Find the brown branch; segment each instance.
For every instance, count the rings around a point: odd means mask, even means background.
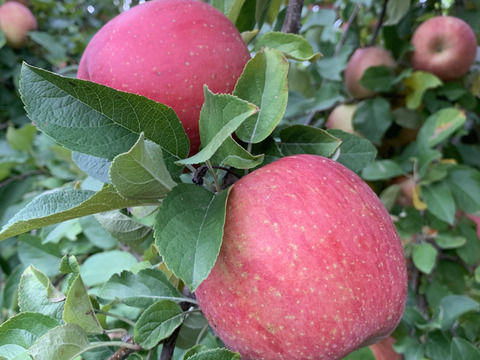
[[[0,188],[4,187],[11,183],[16,181],[20,181],[30,176],[35,175],[39,175],[43,174],[47,175],[47,173],[43,170],[31,170],[33,171],[29,171],[16,176],[13,176],[1,182],[0,183]]]
[[[281,31],[284,33],[290,33],[297,34],[301,27],[301,17],[303,6],[304,0],[290,0],[289,3],[283,25]]]
[[[123,347],[119,349],[107,359],[110,360],[125,360],[130,354],[143,349],[139,346],[138,345],[138,349],[134,349],[125,347]],[[125,342],[134,344],[133,336],[129,335]]]

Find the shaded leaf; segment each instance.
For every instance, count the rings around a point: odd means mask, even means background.
[[[146,140],[143,132],[134,146],[127,152],[119,155],[115,157],[111,164],[109,173],[110,181],[121,195],[127,198],[160,200],[176,185],[167,169],[163,160],[162,151],[160,146],[153,142]]]
[[[173,161],[186,157],[189,150],[189,142],[182,125],[171,108],[142,96],[119,91],[112,88],[91,82],[59,76],[48,71],[24,64],[22,67],[20,89],[26,110],[39,129],[69,149],[94,156],[111,160],[117,155],[128,151],[136,142],[141,132],[145,133],[146,138],[160,145],[170,169],[179,171],[178,167],[173,166]]]
[[[464,314],[471,311],[480,311],[480,303],[476,301],[469,297],[461,295],[448,295],[440,300],[439,312],[436,315],[440,322],[442,330],[447,330],[451,328],[459,317]]]
[[[412,253],[412,259],[415,266],[421,271],[427,274],[431,273],[436,263],[438,253],[437,249],[428,243],[422,243],[414,246]]]
[[[36,340],[53,328],[59,325],[59,321],[49,316],[33,312],[23,312],[3,322],[0,326],[0,356],[4,356],[8,359],[23,355],[28,352],[28,349],[33,345]]]
[[[154,347],[162,340],[170,336],[177,327],[180,326],[183,320],[183,312],[179,305],[175,302],[170,300],[161,300],[148,307],[142,314],[137,321],[134,328],[134,338],[143,348],[150,349]]]
[[[233,93],[236,96],[252,103],[259,107],[260,111],[250,117],[237,129],[236,134],[242,141],[252,143],[257,143],[262,141],[271,134],[284,115],[288,98],[287,77],[289,65],[287,61],[282,54],[278,51],[270,49],[264,49],[259,52],[247,63],[241,76],[238,80]]]
[[[331,157],[341,144],[341,140],[335,137],[326,131],[322,129],[311,126],[297,125],[293,125],[283,129],[280,133],[280,141],[279,146],[281,151],[285,156],[305,153],[318,155],[326,157]]]
[[[87,334],[99,334],[103,333],[103,329],[98,320],[86,288],[80,275],[77,275],[71,285],[66,298],[63,314],[63,319],[66,324],[75,324],[81,327]]]
[[[219,253],[223,235],[223,227],[225,219],[228,190],[215,194],[201,187],[191,184],[178,184],[167,196],[164,200],[156,219],[154,235],[159,252],[168,268],[172,271],[187,284],[191,291],[195,290],[211,271]]]
[[[384,98],[374,98],[365,100],[359,103],[353,119],[353,126],[355,130],[359,132],[375,144],[380,144],[382,138],[393,122],[392,114],[390,108],[390,103]]]
[[[258,108],[254,105],[232,95],[224,94],[213,94],[205,85],[204,90],[205,101],[201,111],[199,123],[202,146],[202,150],[191,157],[177,162],[179,164],[197,164],[211,159],[216,164],[220,164],[231,165],[238,168],[247,168],[257,166],[261,161],[261,157],[255,157],[250,154],[244,149],[232,138],[231,134],[250,116],[259,111]]]
[[[101,191],[97,192],[86,190],[66,189],[49,192],[44,193],[35,198],[14,216],[9,221],[2,229],[0,233],[0,240],[2,240],[31,230],[71,219],[106,211],[124,208],[131,206],[137,206],[146,204],[144,200],[137,200],[127,199],[118,194],[112,185],[106,185]]]
[[[182,301],[183,297],[179,290],[171,284],[165,275],[159,269],[144,269],[135,274],[129,271],[125,271],[119,274],[115,274],[103,285],[98,294],[99,297],[109,301],[118,300],[127,305],[141,308],[145,308],[160,300],[165,300]]]
[[[442,181],[437,183],[430,184],[427,186],[421,186],[421,197],[425,202],[427,206],[428,211],[430,212],[441,220],[453,225],[455,218],[456,208],[454,200],[450,189],[447,183]]]
[[[255,46],[256,51],[260,51],[263,47],[272,48],[282,52],[287,58],[299,61],[310,61],[312,62],[317,60],[323,56],[319,53],[315,53],[312,47],[304,37],[292,33],[274,32],[268,32],[259,38]]]

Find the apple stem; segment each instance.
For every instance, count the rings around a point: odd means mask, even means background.
[[[304,0],[290,0],[288,5],[287,10],[281,32],[286,33],[294,33],[294,34],[298,33],[301,27],[301,17],[303,6]]]
[[[374,32],[373,37],[370,42],[370,45],[373,46],[375,45],[376,40],[378,36],[386,14],[387,5],[389,0],[385,0],[380,14],[379,20]]]

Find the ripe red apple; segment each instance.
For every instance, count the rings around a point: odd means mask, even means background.
[[[207,278],[195,292],[202,310],[212,328],[228,348],[239,352],[244,360],[311,359],[340,359],[357,348],[368,346],[388,336],[396,327],[403,313],[407,291],[407,279],[405,259],[400,239],[388,213],[376,195],[363,180],[353,172],[335,161],[315,155],[299,155],[282,158],[248,174],[234,184],[229,194],[222,246],[217,262]]]
[[[370,346],[370,348],[374,355],[376,360],[402,360],[403,356],[395,351],[393,347],[395,340],[393,337],[390,336],[385,339],[377,343]]]
[[[355,104],[341,104],[334,108],[329,115],[325,124],[325,127],[329,129],[339,129],[352,134],[356,133],[353,127],[353,118],[358,105]]]
[[[172,107],[182,123],[191,142],[191,154],[197,152],[200,143],[198,122],[200,110],[204,100],[203,93],[203,85],[207,84],[211,91],[218,93],[231,93],[250,56],[248,49],[237,29],[225,15],[210,5],[194,0],[155,0],[138,5],[119,15],[102,27],[89,43],[80,61],[77,78],[88,80],[128,92],[139,94]]]
[[[350,58],[344,73],[346,88],[353,97],[359,98],[363,98],[374,95],[374,92],[362,86],[359,82],[366,70],[371,67],[378,66],[384,66],[392,68],[395,68],[396,63],[389,51],[377,46],[370,46],[372,47],[358,48]]]
[[[430,19],[421,24],[414,33],[411,41],[415,48],[411,59],[413,67],[417,70],[425,71],[433,73],[441,79],[446,81],[460,78],[468,71],[475,60],[477,49],[477,43],[475,34],[472,28],[464,21],[459,18],[448,16],[438,16]]]
[[[35,17],[28,7],[18,2],[7,2],[0,6],[0,28],[5,34],[7,45],[13,48],[18,48],[24,46],[27,40],[29,31],[37,30],[37,22]]]

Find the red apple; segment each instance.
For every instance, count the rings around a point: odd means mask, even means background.
[[[393,347],[395,340],[393,337],[387,337],[387,338],[377,343],[370,346],[370,348],[374,355],[376,360],[402,360],[403,356],[395,351]]]
[[[137,6],[119,15],[109,22],[92,38],[85,51],[79,64],[78,77],[128,92],[139,94],[172,107],[182,123],[191,142],[191,154],[196,152],[200,144],[198,120],[201,107],[203,103],[203,85],[207,84],[211,91],[218,93],[231,93],[251,54],[235,26],[225,15],[210,5],[194,0],[153,0]]]
[[[239,352],[244,360],[311,359],[340,359],[354,350],[377,342],[388,336],[399,323],[406,302],[407,278],[405,259],[400,239],[388,213],[377,196],[359,176],[339,163],[319,156],[306,154],[282,158],[248,174],[234,184],[229,195],[222,247],[216,263],[210,274],[195,292],[202,310],[212,328],[228,348]]]
[[[339,129],[349,133],[356,133],[353,127],[353,118],[358,105],[355,104],[341,104],[334,108],[329,115],[325,124],[325,127],[329,129]]]
[[[18,2],[7,2],[0,6],[0,28],[5,34],[7,45],[13,48],[18,48],[24,46],[28,38],[28,32],[31,31],[36,30],[37,26],[36,18],[28,7]]]
[[[475,34],[471,27],[464,21],[458,18],[450,16],[439,16],[430,19],[421,24],[414,33],[411,41],[415,49],[411,59],[414,69],[433,73],[441,79],[446,81],[460,78],[468,71],[475,60],[477,49],[477,43]]]
[[[350,58],[344,73],[345,79],[345,84],[347,89],[353,97],[359,98],[363,98],[374,95],[374,92],[362,86],[359,82],[366,70],[371,67],[378,66],[384,66],[395,69],[396,63],[389,51],[377,46],[370,46],[372,47],[358,48]]]

